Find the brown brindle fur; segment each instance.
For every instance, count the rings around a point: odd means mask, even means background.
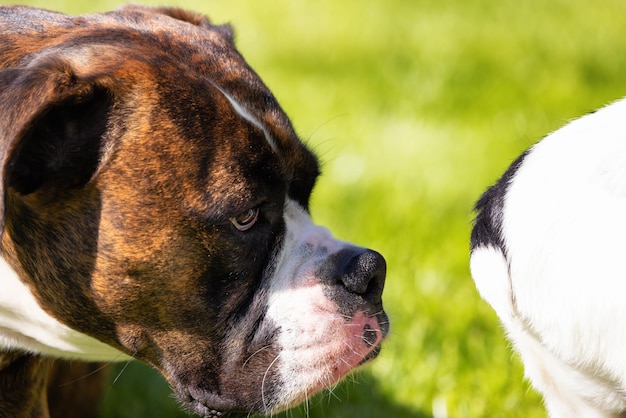
[[[82,418],[98,416],[97,411],[108,376],[108,367],[95,363],[59,360],[15,351],[0,355],[0,417]]]
[[[262,292],[255,296],[237,289],[258,287],[258,278],[269,256],[269,247],[282,238],[280,214],[285,192],[305,207],[317,173],[317,162],[298,140],[291,125],[273,97],[233,47],[230,27],[211,26],[206,18],[174,9],[150,10],[135,6],[116,13],[75,18],[23,8],[8,8],[1,12],[21,17],[0,22],[0,144],[4,222],[1,253],[51,317],[160,369],[175,389],[194,384],[216,393],[233,383],[241,387],[241,394],[224,393],[223,408],[235,404],[258,410],[251,395],[262,383],[258,380],[242,381],[219,370],[219,364],[237,364],[257,349],[244,334],[225,349],[225,329],[210,325],[238,321],[250,328],[256,320],[245,307],[261,304]],[[47,417],[47,408],[57,408],[50,416],[90,416],[80,406],[94,407],[93,395],[81,392],[101,376],[73,363],[14,352],[0,354],[0,417]],[[267,202],[267,242],[243,247],[235,242],[227,218],[262,202]],[[270,130],[277,149],[273,152],[260,129],[238,116],[217,85],[242,104]],[[263,369],[275,353],[268,349],[245,364],[248,370]],[[207,280],[214,271],[230,272],[222,278]],[[236,159],[240,149],[248,149],[246,162]],[[255,261],[244,269],[238,259]],[[72,393],[73,401],[69,401],[59,392]],[[187,22],[175,23],[168,15]]]

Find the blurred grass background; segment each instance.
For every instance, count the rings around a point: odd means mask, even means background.
[[[626,95],[626,13],[621,0],[385,0],[260,1],[256,0],[171,0],[167,4],[192,8],[211,16],[216,23],[232,22],[236,30],[239,49],[274,92],[303,138],[318,152],[325,166],[313,199],[312,211],[316,221],[330,227],[338,237],[378,249],[389,261],[385,303],[393,324],[391,334],[379,359],[338,386],[310,400],[307,405],[284,414],[290,417],[545,417],[540,399],[524,381],[522,367],[504,339],[494,313],[478,298],[468,271],[468,242],[474,201],[525,148],[569,120]],[[182,417],[165,384],[154,372],[137,363],[130,363],[112,383],[103,407],[105,417]],[[119,6],[119,1],[41,0],[22,3],[74,13],[102,11]]]

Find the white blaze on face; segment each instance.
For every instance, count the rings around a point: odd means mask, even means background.
[[[336,382],[362,361],[382,339],[382,333],[376,317],[369,317],[362,312],[357,312],[352,319],[340,314],[337,304],[326,296],[324,290],[325,286],[341,284],[323,283],[315,274],[324,261],[331,255],[345,248],[354,246],[334,238],[327,229],[313,224],[308,213],[295,202],[288,200],[285,205],[286,235],[282,250],[276,263],[276,269],[270,285],[267,316],[279,326],[278,342],[280,353],[276,363],[282,383],[281,392],[277,397],[288,405],[301,402],[304,398]],[[363,336],[366,329],[371,329],[376,336],[374,341],[366,342]]]

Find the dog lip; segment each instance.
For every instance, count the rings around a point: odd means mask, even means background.
[[[359,367],[375,359],[380,353],[382,349],[382,344],[379,344],[370,352],[358,363],[357,367]]]
[[[376,343],[377,337],[377,331],[373,329],[372,328],[369,324],[365,324],[362,337],[364,342],[368,347],[372,347]]]
[[[358,363],[357,367],[362,365],[376,358],[382,349],[382,345],[388,335],[389,329],[389,322],[386,313],[383,311],[375,316],[378,324],[378,328],[373,328],[368,322],[363,326],[363,330],[361,338],[367,347],[373,349]],[[380,340],[379,337],[379,332],[380,334]]]
[[[232,418],[246,415],[240,409],[236,408],[233,402],[213,393],[197,387],[187,387],[178,391],[178,397],[181,401],[192,412],[200,416],[207,418],[227,417]]]

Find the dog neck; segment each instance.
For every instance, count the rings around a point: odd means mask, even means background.
[[[33,417],[37,416],[48,417],[48,410],[46,394],[46,387],[49,373],[53,360],[19,351],[0,352],[0,411],[3,416],[19,418]]]
[[[42,354],[53,357],[70,358],[88,361],[118,361],[129,360],[128,356],[113,348],[91,337],[76,331],[59,322],[40,307],[32,293],[3,258],[0,258],[0,286],[3,290],[0,294],[0,353],[15,350]]]

